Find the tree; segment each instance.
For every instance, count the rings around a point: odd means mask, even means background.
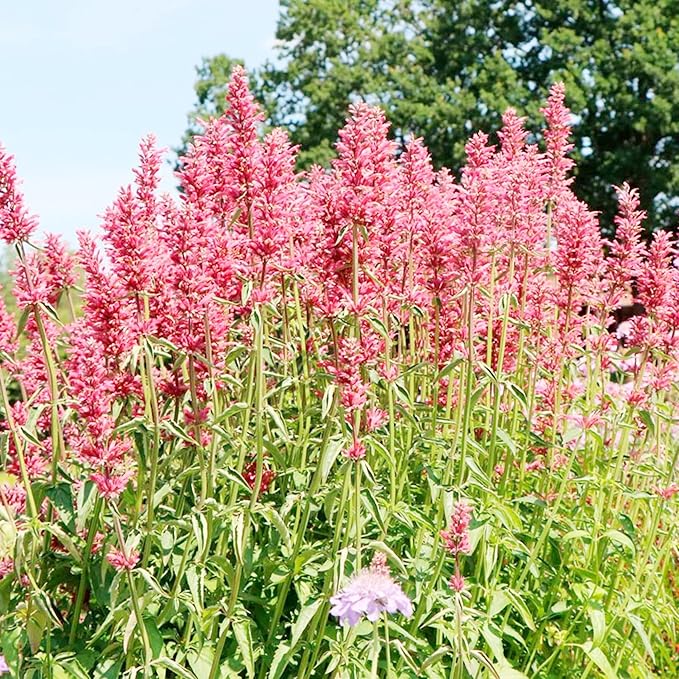
[[[575,118],[576,193],[601,213],[602,227],[610,232],[616,205],[613,187],[627,181],[639,188],[653,227],[674,227],[679,195],[679,79],[679,21],[675,0],[522,0],[283,0],[277,31],[277,60],[254,74],[254,88],[268,112],[270,124],[288,127],[294,141],[302,146],[301,164],[324,163],[331,157],[336,130],[341,126],[349,102],[362,98],[385,107],[397,139],[412,134],[424,137],[436,164],[457,168],[462,164],[464,142],[476,129],[497,130],[503,110],[510,106],[533,121],[550,83],[563,79]],[[201,108],[219,114],[229,59],[221,55],[203,62],[196,87]]]

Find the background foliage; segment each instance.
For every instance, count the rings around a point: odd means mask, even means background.
[[[675,228],[679,186],[679,66],[679,21],[674,0],[579,0],[553,1],[479,0],[284,0],[281,4],[275,60],[255,74],[255,91],[265,107],[270,125],[284,125],[301,148],[299,166],[328,162],[348,104],[360,97],[387,110],[397,138],[413,134],[424,137],[436,166],[462,167],[465,140],[476,130],[498,130],[501,111],[510,106],[535,121],[538,107],[536,93],[557,80],[565,82],[574,119],[575,193],[602,214],[602,226],[607,233],[614,229],[615,195],[612,187],[626,181],[640,189],[641,202],[654,228]],[[221,114],[232,60],[223,54],[205,60],[198,70],[196,115]]]

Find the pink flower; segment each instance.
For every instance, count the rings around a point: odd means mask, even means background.
[[[106,557],[107,560],[116,571],[120,572],[125,570],[130,571],[135,567],[138,562],[140,557],[140,553],[133,549],[128,556],[124,550],[119,550],[112,547]]]
[[[10,671],[10,669],[7,663],[4,655],[0,655],[0,674],[2,674],[6,673]]]
[[[387,421],[388,417],[387,413],[383,410],[378,408],[371,408],[366,411],[366,428],[369,432],[379,428]]]
[[[456,571],[451,577],[449,583],[450,587],[456,592],[462,592],[465,587],[465,583],[464,579],[457,569]]]
[[[338,618],[341,623],[347,622],[351,627],[355,626],[364,615],[372,622],[376,621],[382,612],[392,613],[399,612],[409,618],[412,614],[412,604],[399,585],[391,577],[384,555],[376,554],[370,567],[363,569],[353,576],[347,585],[329,600],[333,606],[330,613]]]
[[[37,218],[29,214],[24,205],[24,197],[18,189],[19,182],[17,178],[14,157],[8,154],[2,145],[0,145],[0,239],[9,244],[21,241],[27,241],[38,226]]]
[[[119,475],[108,473],[96,472],[90,475],[90,479],[94,482],[102,497],[109,499],[115,499],[123,492],[134,472],[129,471]]]
[[[659,496],[665,500],[670,500],[675,494],[679,493],[679,486],[677,483],[673,483],[668,486],[664,488],[658,487],[654,489]]]
[[[542,458],[537,458],[530,462],[525,465],[525,471],[529,473],[536,471],[542,471],[545,467],[544,462]]]
[[[260,486],[260,493],[262,494],[266,493],[276,476],[276,472],[268,466],[265,461],[262,471]],[[243,477],[249,486],[254,490],[256,478],[256,460],[253,460],[247,464],[243,472]]]
[[[573,161],[566,155],[572,150],[573,146],[569,141],[571,112],[565,105],[565,88],[562,82],[552,85],[546,107],[541,110],[548,124],[548,128],[544,133],[547,148],[546,157],[551,176],[551,194],[550,199],[554,200],[570,181],[566,179],[567,174],[573,166]]]
[[[471,549],[468,530],[471,518],[472,508],[464,501],[459,501],[455,506],[452,513],[448,530],[443,530],[440,534],[444,541],[446,549],[453,555],[462,554],[471,554]]]
[[[366,449],[364,445],[358,440],[354,440],[351,445],[348,449],[344,451],[344,456],[354,461],[358,461],[366,457]]]
[[[10,557],[4,557],[0,559],[0,579],[4,578],[9,573],[13,572],[14,568],[14,560]]]

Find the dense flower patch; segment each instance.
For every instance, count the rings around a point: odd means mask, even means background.
[[[243,70],[234,70],[224,118],[207,121],[179,173],[181,199],[158,194],[160,154],[151,137],[142,142],[134,184],[123,189],[103,217],[103,248],[84,232],[74,256],[53,236],[41,248],[31,244],[37,221],[24,206],[11,156],[0,150],[0,236],[17,250],[13,294],[18,312],[0,311],[0,406],[3,416],[0,488],[0,644],[10,673],[18,677],[403,677],[676,677],[677,668],[677,379],[679,375],[679,277],[671,235],[661,232],[643,244],[636,190],[618,187],[617,241],[602,241],[596,215],[570,191],[569,118],[561,85],[553,86],[545,111],[544,149],[528,141],[521,119],[508,110],[496,146],[482,132],[471,137],[460,177],[434,169],[419,139],[397,147],[381,112],[362,103],[352,106],[331,168],[295,173],[295,150],[280,129],[265,134]],[[634,298],[645,312],[616,326],[616,311]]]

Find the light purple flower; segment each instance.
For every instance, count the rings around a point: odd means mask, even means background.
[[[354,627],[364,614],[370,621],[376,621],[382,612],[392,613],[399,612],[409,618],[412,614],[412,604],[399,585],[392,579],[383,554],[376,554],[370,567],[363,569],[353,576],[345,588],[340,591],[329,600],[333,606],[330,613],[339,618],[339,622],[348,622],[349,626]]]
[[[5,659],[4,655],[0,655],[0,674],[3,674],[10,671],[10,669]]]

